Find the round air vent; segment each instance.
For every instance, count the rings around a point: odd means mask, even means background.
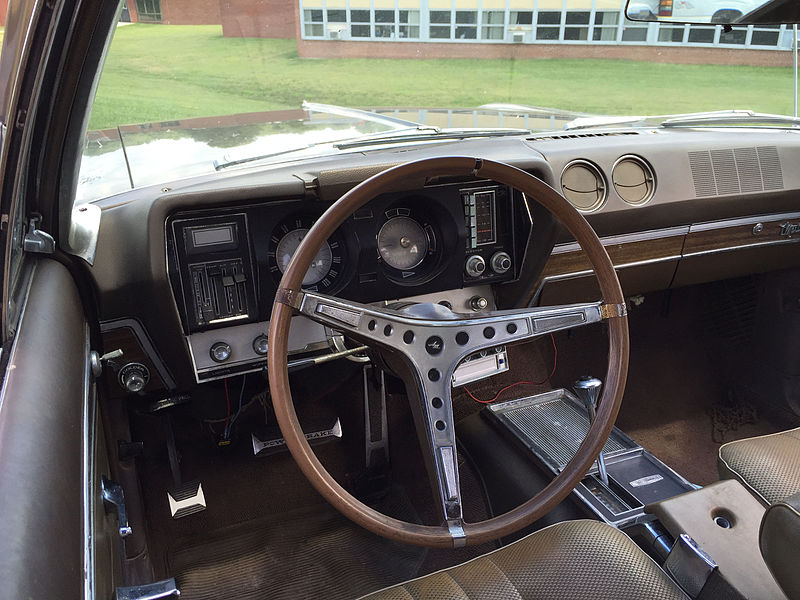
[[[642,205],[652,198],[655,190],[655,178],[653,170],[645,160],[637,156],[627,155],[622,157],[617,161],[612,170],[612,181],[616,191],[622,200],[631,205]]]
[[[597,210],[605,201],[607,194],[607,185],[600,169],[590,162],[583,160],[577,160],[568,164],[562,173],[561,180],[562,194],[579,210],[585,212]]]

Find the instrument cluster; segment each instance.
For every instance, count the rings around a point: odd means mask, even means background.
[[[518,192],[488,181],[471,184],[442,184],[415,191],[388,193],[377,197],[346,220],[317,253],[303,281],[303,288],[362,302],[390,300],[512,280],[517,276],[532,224]],[[175,214],[168,220],[168,272],[199,376],[200,364],[218,376],[244,352],[237,351],[213,331],[224,328],[246,331],[246,335],[263,334],[280,280],[298,246],[324,210],[318,201],[298,199]],[[262,360],[265,345],[245,338],[237,341],[246,352],[245,363]],[[212,347],[194,349],[200,338]]]

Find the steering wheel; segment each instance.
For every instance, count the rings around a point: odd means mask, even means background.
[[[629,346],[628,327],[623,294],[611,261],[591,226],[560,194],[535,177],[515,167],[485,159],[465,157],[442,157],[407,163],[383,171],[347,192],[316,221],[301,243],[283,275],[273,306],[269,333],[268,366],[270,390],[277,420],[292,456],[315,489],[348,518],[376,534],[401,542],[430,547],[455,547],[486,542],[512,533],[536,521],[563,500],[585,475],[609,437],[622,400],[628,367]],[[494,311],[472,315],[459,315],[438,304],[417,304],[398,310],[374,307],[301,289],[303,277],[323,243],[351,214],[377,195],[432,176],[472,176],[509,185],[544,206],[568,229],[586,253],[595,271],[603,300],[591,303]],[[594,422],[574,457],[546,488],[529,500],[506,513],[480,522],[467,523],[463,520],[451,394],[451,377],[458,363],[469,354],[498,345],[509,344],[607,319],[609,335],[609,358],[605,385]],[[442,526],[429,526],[393,519],[360,502],[335,481],[312,452],[298,421],[291,396],[287,368],[288,336],[292,314],[301,314],[378,350],[405,383],[422,451],[442,520]]]

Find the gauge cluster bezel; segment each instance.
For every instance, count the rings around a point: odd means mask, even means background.
[[[464,287],[514,280],[517,276],[531,224],[522,217],[525,213],[521,194],[491,182],[482,181],[467,183],[447,183],[427,186],[419,190],[391,192],[375,198],[348,218],[327,242],[334,246],[328,272],[319,280],[305,288],[363,302],[402,298]],[[224,221],[236,213],[246,220],[247,239],[240,243],[237,251],[248,256],[253,272],[247,283],[253,306],[245,322],[267,321],[282,274],[276,253],[278,242],[293,230],[309,228],[325,209],[325,204],[313,199],[296,198],[260,202],[227,208],[181,211],[168,218],[168,271],[186,333],[225,327],[231,323],[196,323],[188,309],[192,301],[191,282],[187,275],[186,255],[180,252],[180,234],[175,223],[186,223],[196,226]],[[422,260],[405,270],[382,255],[378,240],[382,228],[390,221],[399,218],[413,220],[425,236]],[[497,229],[493,242],[474,248],[469,248],[470,230],[469,215],[465,213],[463,198],[465,192],[487,190],[495,191],[494,224]],[[480,276],[469,276],[464,267],[467,257],[484,252],[487,266],[492,254],[500,251],[509,253],[512,265],[507,272],[497,273],[488,269]],[[412,236],[401,230],[396,243],[422,244],[418,229]],[[337,272],[330,278],[331,267]]]

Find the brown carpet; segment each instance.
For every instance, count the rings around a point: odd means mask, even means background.
[[[629,320],[631,344],[630,365],[626,390],[617,426],[640,444],[693,483],[705,485],[718,480],[716,457],[721,442],[714,439],[713,409],[724,409],[730,400],[728,388],[719,366],[726,361],[729,350],[724,343],[709,338],[704,327],[702,309],[706,287],[693,287],[673,291],[669,299],[662,293],[648,295],[643,305],[632,309]],[[555,381],[557,387],[568,386],[575,377],[585,373],[600,376],[605,372],[607,337],[602,327],[591,326],[575,330],[572,335],[559,337],[559,368]],[[786,429],[789,422],[756,408],[755,422],[741,424],[726,431],[724,442]]]

